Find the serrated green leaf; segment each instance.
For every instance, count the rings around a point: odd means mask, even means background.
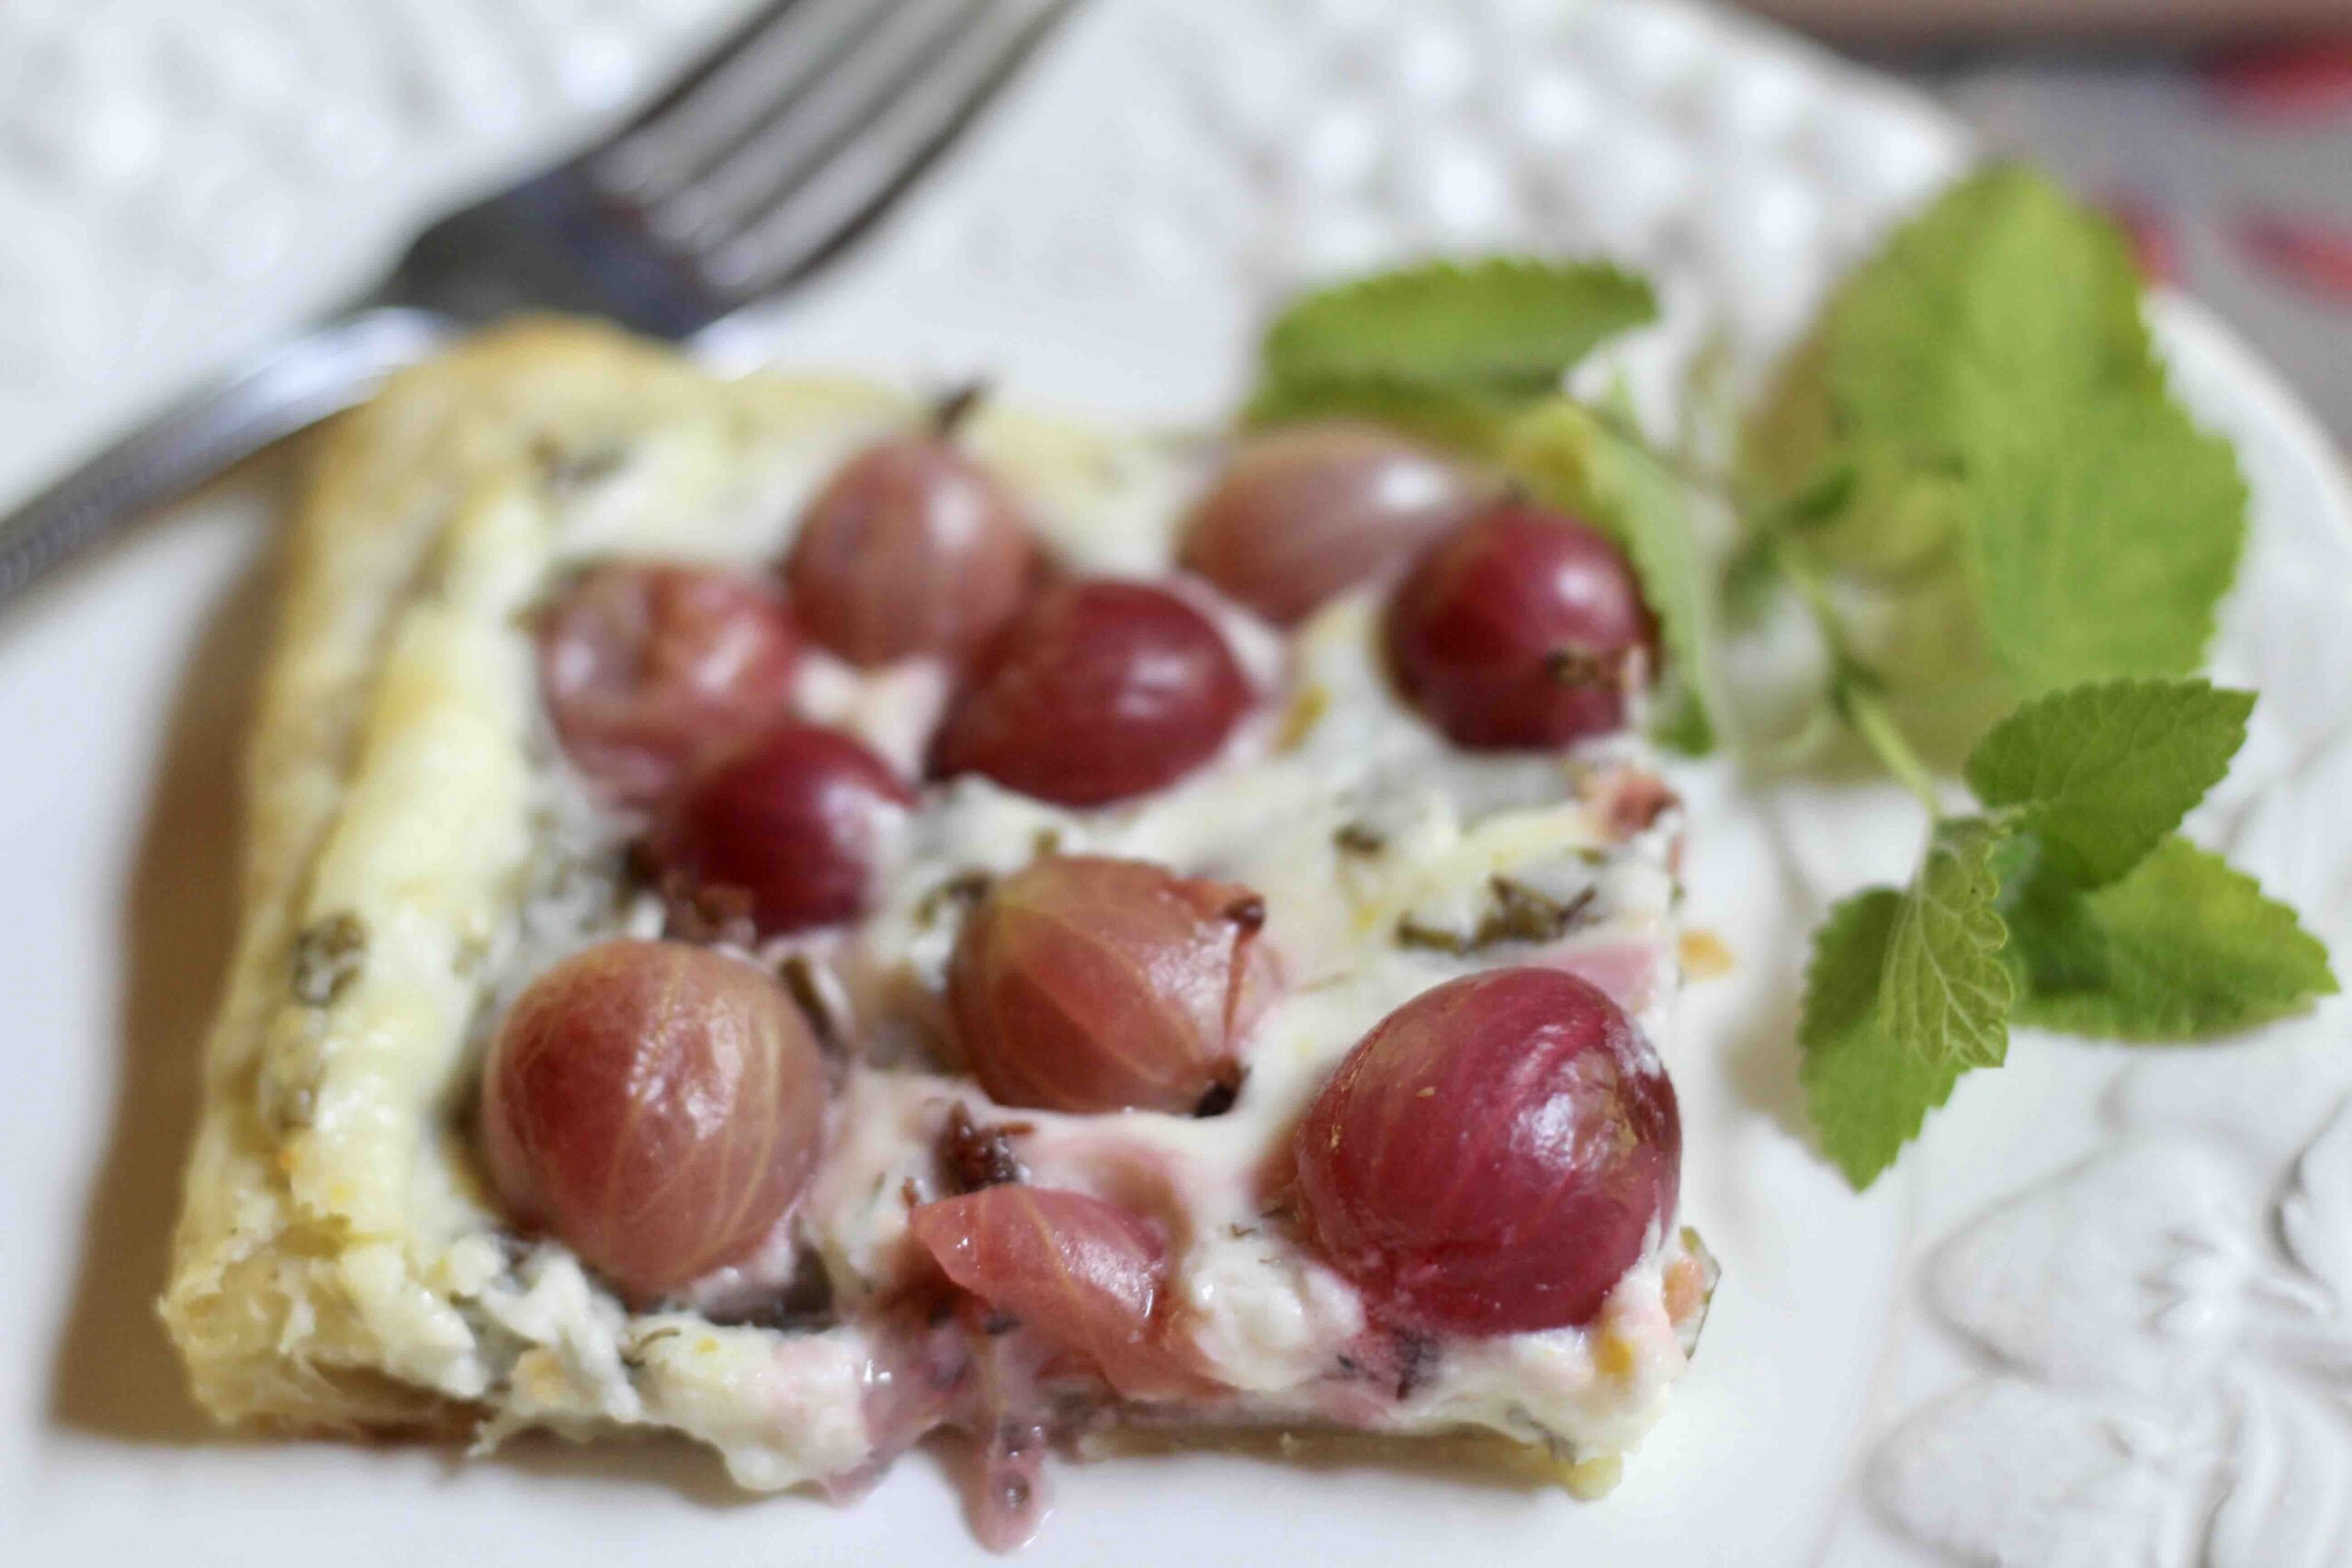
[[[2245,496],[2229,447],[2198,429],[2169,396],[2142,315],[2137,276],[2120,233],[2039,175],[1996,167],[1953,186],[1847,280],[1749,427],[1741,459],[1747,488],[1786,506],[1850,474],[1843,506],[1809,517],[1804,540],[1836,571],[1915,593],[1948,576],[1967,589],[1982,635],[1945,639],[1949,653],[1881,671],[1895,706],[1936,704],[1992,679],[2024,695],[2093,678],[2186,673],[2199,665],[2243,545]],[[1885,662],[1860,641],[1855,652],[1876,667]]]
[[[1621,423],[1614,428],[1590,411],[1564,399],[1548,401],[1515,423],[1500,445],[1503,464],[1544,502],[1597,523],[1620,539],[1661,628],[1669,681],[1658,705],[1661,738],[1685,752],[1702,753],[1713,744],[1709,686],[1713,665],[1714,614],[1713,573],[1700,548],[1690,516],[1691,498],[1681,479],[1654,454],[1621,432],[1633,428],[1631,409],[1620,406],[1609,417]]]
[[[2121,681],[2066,688],[2029,702],[1996,726],[1970,752],[1964,773],[1970,786],[1987,807],[2023,807],[2060,871],[2088,886],[2124,875],[2161,841],[2224,775],[2245,734],[2254,695],[2194,681]]]
[[[2293,910],[2264,896],[2257,883],[2185,839],[2167,838],[2131,873],[2104,887],[2086,892],[2044,855],[2029,854],[2005,883],[2003,905],[2011,934],[2008,961],[2018,977],[2019,1021],[2072,1033],[2144,1043],[2185,1042],[2232,1032],[2296,1012],[2337,988],[2324,947],[2301,927]]]
[[[1863,489],[1882,504],[1860,509],[1830,539],[1838,557],[1870,564],[1928,547],[1947,504],[1966,543],[1960,556],[1977,589],[1987,649],[2023,694],[2107,676],[2184,674],[2199,665],[2243,543],[2245,494],[2229,446],[2199,431],[2168,396],[2142,318],[2137,275],[2120,235],[2039,175],[2007,167],[1962,182],[1902,231],[1841,291],[1828,316],[1820,362],[1833,450],[1877,479]]]
[[[1883,976],[1905,897],[1893,889],[1868,889],[1837,905],[1815,937],[1800,1029],[1801,1078],[1821,1148],[1858,1190],[1868,1187],[1917,1134],[1928,1111],[1944,1104],[1964,1067],[1951,1060],[1930,1060],[1887,1032],[1881,1008]]]
[[[1380,379],[1528,394],[1555,389],[1563,374],[1605,339],[1655,319],[1657,300],[1646,282],[1607,264],[1569,265],[1499,256],[1476,263],[1436,262],[1375,276],[1306,296],[1292,305],[1267,329],[1262,354],[1263,372],[1270,381],[1308,383],[1356,379]]]
[[[1996,908],[1997,888],[1991,859],[2005,835],[2001,828],[1981,819],[1962,819],[1939,827],[1929,845],[1913,886],[1904,897],[1889,939],[1880,998],[1885,1029],[1894,1039],[1930,1062],[1970,1066],[1998,1066],[2005,1059],[2013,982],[1999,955],[2007,937]]]
[[[2057,417],[2032,440],[1984,448],[1973,476],[1970,524],[1988,646],[2026,694],[2118,675],[2186,674],[2201,665],[2221,595],[2234,574],[2244,540],[2246,492],[2232,446],[2198,427],[2170,400],[2153,397],[2112,400]]]
[[[1988,431],[2041,432],[2054,412],[2070,411],[2119,386],[2157,390],[2159,378],[2139,304],[2139,277],[2125,240],[2111,223],[2076,203],[2042,175],[2014,165],[1992,167],[1958,184],[1900,230],[1840,288],[1826,315],[1824,344],[1828,395],[1844,433],[1890,443],[1919,468],[1962,470]]]

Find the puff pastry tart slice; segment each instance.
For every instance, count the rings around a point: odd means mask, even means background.
[[[935,401],[843,380],[713,380],[662,352],[583,325],[509,329],[405,377],[328,439],[297,529],[254,743],[241,940],[209,1059],[164,1314],[202,1402],[224,1419],[313,1431],[676,1431],[715,1447],[745,1487],[852,1490],[933,1431],[976,1446],[980,1531],[1003,1545],[1034,1527],[1044,1456],[1146,1435],[1158,1443],[1318,1433],[1405,1453],[1442,1442],[1595,1491],[1659,1413],[1693,1346],[1714,1270],[1677,1214],[1680,1129],[1660,1055],[1675,990],[1679,807],[1638,735],[1654,636],[1624,563],[1593,529],[1498,492],[1446,458],[1363,426],[1300,427],[1226,447],[1105,434],[963,397]]]

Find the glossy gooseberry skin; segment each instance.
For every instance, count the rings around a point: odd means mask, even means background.
[[[926,434],[887,438],[854,455],[808,504],[783,568],[799,621],[819,644],[853,664],[870,667],[916,656],[964,660],[1012,618],[1031,591],[1040,563],[1031,530],[1019,507],[989,472],[944,434]]]
[[[1671,1222],[1679,1195],[1680,1134],[1676,1097],[1662,1067],[1620,1008],[1594,986],[1556,970],[1528,967],[1484,971],[1433,988],[1392,1012],[1352,1050],[1301,1122],[1295,1146],[1303,1223],[1313,1246],[1363,1292],[1374,1317],[1397,1328],[1476,1336],[1540,1331],[1591,1323],[1612,1289]]]
[[[1188,514],[1180,536],[1179,563],[1214,584],[1228,597],[1279,626],[1295,625],[1334,596],[1398,572],[1440,534],[1476,508],[1484,489],[1464,470],[1419,445],[1373,424],[1328,420],[1287,427],[1245,438]]]
[[[1012,1184],[919,1205],[908,1220],[919,1243],[956,1285],[1081,1359],[1120,1393],[1135,1399],[1198,1393],[1203,1384],[1167,1332],[1164,1303],[1169,1273],[1168,1245],[1156,1225],[1105,1201],[1072,1190]]]
[[[1446,533],[1419,558],[1391,596],[1384,628],[1390,667],[1405,695],[1455,743],[1474,750],[1552,749],[1620,729],[1626,723],[1628,691],[1651,660],[1655,634],[1632,570],[1616,547],[1594,528],[1519,500],[1499,501]]]
[[[699,754],[786,712],[802,642],[781,593],[769,581],[722,570],[683,565],[612,563],[589,569],[565,589],[539,622],[537,639],[543,700],[566,755],[601,795],[623,806],[644,807],[658,799]]]
[[[520,1224],[550,1231],[633,1303],[656,1300],[758,1247],[804,1190],[823,1138],[825,1069],[807,1024],[782,988],[763,972],[707,950],[668,942],[615,941],[573,954],[532,983],[506,1013],[487,1060],[481,1109],[483,1149],[499,1195]]]
[[[911,791],[885,761],[851,735],[823,727],[789,721],[765,729],[697,766],[664,806],[645,845],[646,855],[672,895],[741,902],[762,939],[854,921],[870,908],[890,836],[915,801]]]
[[[1133,1109],[1190,1114],[1228,1101],[1240,1079],[1242,1049],[1250,1028],[1277,988],[1273,964],[1259,935],[1263,902],[1244,886],[1179,876],[1149,863],[1092,856],[1047,856],[995,886],[968,916],[950,957],[946,998],[957,1043],[981,1086],[1001,1104],[1084,1114]]]
[[[948,709],[930,750],[930,770],[934,777],[977,773],[1023,795],[1069,807],[1100,807],[1166,788],[1208,761],[1221,749],[1253,701],[1253,693],[1223,635],[1208,617],[1175,593],[1149,584],[1114,580],[1078,580],[1050,586],[994,641]]]

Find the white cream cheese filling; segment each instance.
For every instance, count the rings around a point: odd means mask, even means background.
[[[1481,1427],[1579,1456],[1619,1452],[1655,1420],[1686,1356],[1664,1303],[1663,1266],[1682,1246],[1669,1230],[1586,1329],[1442,1342],[1401,1393],[1334,1375],[1366,1321],[1360,1295],[1267,1212],[1260,1174],[1340,1058],[1385,1013],[1438,982],[1498,963],[1555,963],[1609,989],[1655,1042],[1664,1040],[1676,987],[1676,810],[1624,829],[1612,782],[1650,764],[1643,743],[1623,736],[1560,756],[1472,755],[1453,749],[1395,696],[1381,668],[1376,593],[1330,604],[1289,639],[1223,604],[1216,614],[1266,700],[1222,757],[1192,779],[1135,804],[1092,812],[1066,811],[969,778],[933,787],[904,830],[876,913],[853,932],[801,945],[866,1055],[845,1071],[820,1170],[769,1252],[694,1295],[707,1308],[738,1307],[789,1277],[803,1249],[822,1261],[842,1321],[821,1328],[723,1325],[693,1310],[629,1315],[556,1245],[515,1252],[481,1201],[456,1190],[432,1198],[451,1242],[435,1276],[451,1306],[417,1342],[437,1351],[401,1372],[465,1399],[506,1391],[500,1427],[671,1427],[714,1445],[742,1484],[765,1490],[846,1474],[870,1460],[882,1438],[867,1427],[878,1348],[857,1310],[904,1273],[910,1195],[936,1195],[933,1143],[947,1104],[962,1100],[978,1121],[1026,1124],[1014,1145],[1034,1182],[1095,1191],[1146,1182],[1176,1223],[1170,1281],[1180,1333],[1203,1367],[1235,1392],[1204,1419],[1343,1424],[1403,1434]],[[1253,1032],[1241,1095],[1228,1112],[1204,1121],[1140,1111],[1083,1118],[998,1108],[942,1062],[936,1001],[964,905],[943,889],[1019,868],[1046,850],[1132,856],[1249,886],[1262,895],[1286,989]],[[1073,569],[1155,576],[1170,570],[1171,527],[1193,472],[1166,447],[1091,441],[1035,422],[983,417],[973,433],[979,450],[1035,505],[1050,547]],[[619,826],[594,813],[543,745],[535,894],[492,946],[480,1040],[504,1001],[554,959],[595,939],[658,931],[661,910],[617,882]],[[773,559],[795,506],[844,446],[814,441],[728,508],[682,522],[627,500],[636,462],[699,459],[694,452],[630,458],[579,502],[558,553]],[[806,661],[797,694],[805,716],[854,731],[910,773],[947,693],[943,672],[921,663],[864,672],[819,655]],[[1571,914],[1555,941],[1476,945],[1503,883]]]

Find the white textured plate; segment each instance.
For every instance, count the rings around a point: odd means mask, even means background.
[[[1803,932],[1829,897],[1905,865],[1917,828],[1897,799],[1804,788],[1760,795],[1714,768],[1695,773],[1692,914],[1736,952],[1736,972],[1691,991],[1671,1054],[1687,1116],[1686,1212],[1723,1255],[1727,1273],[1697,1369],[1616,1494],[1598,1506],[1402,1470],[1292,1469],[1215,1455],[1068,1468],[1035,1563],[1561,1562],[1684,1568],[1935,1561],[2319,1568],[2352,1556],[2352,1114],[2343,1007],[2224,1050],[2143,1054],[2021,1038],[2007,1070],[1968,1080],[1919,1152],[1867,1200],[1851,1198],[1796,1134],[1792,1016]],[[1965,157],[1957,134],[1912,99],[1741,23],[1679,5],[1101,0],[910,214],[834,280],[741,333],[729,355],[996,373],[1025,392],[1131,415],[1201,415],[1232,391],[1263,301],[1301,279],[1425,251],[1521,245],[1616,254],[1664,282],[1673,319],[1633,356],[1650,376],[1718,335],[1753,364],[1785,338],[1839,266]],[[274,469],[190,505],[0,624],[0,956],[12,1077],[0,1107],[0,1559],[36,1563],[574,1563],[612,1561],[933,1563],[973,1555],[944,1479],[919,1455],[858,1507],[734,1497],[697,1456],[668,1449],[593,1453],[531,1445],[472,1466],[436,1451],[221,1442],[188,1409],[152,1314],[201,1028],[224,949],[235,749],[266,596],[254,569]],[[2238,774],[2199,825],[2352,953],[2352,509],[2321,439],[2263,371],[2188,307],[2166,304],[2163,333],[2197,411],[2240,441],[2257,496],[2256,540],[2222,634],[2222,671],[2267,694]],[[389,6],[428,35],[492,4]],[[294,120],[325,112],[330,87],[281,83]],[[290,199],[287,222],[331,230],[336,199]],[[628,15],[651,6],[548,0],[533,14]],[[264,34],[296,7],[224,6]],[[99,6],[126,27],[185,6]],[[19,446],[0,469],[28,472],[58,454]],[[107,418],[94,399],[49,428]],[[293,268],[285,297],[323,285]]]

